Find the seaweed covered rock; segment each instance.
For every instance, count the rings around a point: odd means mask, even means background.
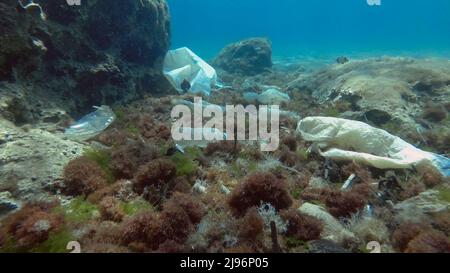
[[[48,239],[51,232],[60,229],[64,223],[64,220],[61,215],[53,214],[52,211],[54,204],[47,204],[42,203],[38,204],[27,204],[17,212],[4,219],[2,223],[2,227],[0,233],[6,237],[5,241],[9,240],[12,245],[10,251],[28,251],[42,243]]]
[[[190,233],[194,231],[196,226],[201,220],[205,212],[202,204],[191,196],[189,195],[176,192],[164,205],[163,210],[161,213],[161,223],[164,228],[164,238],[181,244],[185,242]]]
[[[265,38],[253,38],[234,43],[229,45],[222,50],[213,62],[213,66],[222,69],[227,72],[233,74],[253,75],[260,74],[268,70],[272,67],[272,49],[271,42]]]
[[[286,220],[288,224],[286,234],[293,237],[298,240],[304,241],[308,241],[320,239],[320,236],[323,229],[323,223],[319,220],[313,217],[299,212],[294,209],[290,209],[282,212],[282,217]]]
[[[392,240],[397,249],[403,252],[410,253],[450,253],[450,239],[442,232],[434,229],[430,226],[426,224],[420,224],[408,222],[398,226],[392,235]]]
[[[157,189],[161,189],[163,187],[168,186],[168,183],[172,181],[176,176],[176,168],[175,164],[171,161],[166,159],[156,159],[140,167],[140,168],[135,177],[134,189],[139,194],[143,193],[145,188],[149,186],[153,186]]]
[[[450,253],[450,239],[446,235],[441,232],[434,230],[422,233],[409,242],[405,252],[408,253]]]
[[[335,114],[339,115],[346,111],[348,116],[351,112],[354,118],[371,123],[403,138],[407,138],[408,134],[417,135],[417,126],[423,126],[423,131],[427,130],[427,125],[422,122],[417,123],[417,118],[421,117],[432,122],[442,122],[447,116],[446,110],[443,105],[449,98],[450,67],[445,60],[417,59],[407,58],[382,57],[378,58],[355,60],[342,64],[335,64],[318,71],[307,77],[301,77],[291,85],[288,91],[303,90],[310,92],[313,98],[320,104],[330,103],[336,106],[344,104],[348,105],[347,109]],[[433,104],[423,103],[432,100]]]
[[[163,209],[160,214],[152,212],[144,212],[127,219],[122,223],[121,240],[123,245],[127,246],[135,251],[141,252],[150,250],[155,251],[155,250],[175,252],[180,249],[190,233],[194,231],[196,226],[201,220],[205,212],[202,204],[189,195],[180,193],[175,193],[171,198],[164,203]]]
[[[355,235],[350,231],[343,226],[339,221],[324,209],[323,207],[309,203],[305,203],[297,210],[301,213],[318,219],[323,222],[323,231],[321,234],[322,239],[330,240],[337,243],[341,243],[345,241],[351,241],[356,239]]]
[[[292,199],[289,193],[288,194],[286,183],[281,179],[270,173],[257,173],[247,177],[241,184],[234,188],[228,200],[228,204],[235,215],[243,216],[249,208],[256,206],[257,207],[262,203],[269,203],[274,206],[276,210],[287,209],[292,205]]]
[[[251,242],[256,240],[258,236],[259,236],[263,233],[264,229],[264,221],[258,212],[258,209],[255,207],[253,207],[249,209],[245,215],[241,220],[239,224],[239,236],[244,240],[250,241]]]
[[[125,220],[121,225],[122,229],[120,233],[121,237],[121,243],[125,246],[132,248],[136,251],[137,250],[145,251],[147,247],[148,248],[157,248],[162,241],[156,239],[158,238],[162,238],[162,230],[160,221],[158,215],[152,212],[143,212]]]
[[[106,174],[96,162],[87,158],[83,156],[73,160],[68,163],[64,169],[64,193],[75,196],[80,195],[88,195],[106,186],[107,184]]]
[[[84,144],[65,139],[60,136],[41,129],[35,128],[27,130],[16,126],[11,122],[0,118],[0,163],[0,192],[7,192],[11,193],[10,199],[20,202],[29,202],[48,199],[50,195],[56,191],[58,182],[62,180],[64,166],[71,160],[83,154]]]
[[[41,108],[53,102],[75,114],[83,113],[94,105],[129,100],[148,92],[157,92],[168,87],[161,74],[162,62],[170,42],[170,24],[167,4],[165,0],[144,0],[122,1],[118,0],[104,1],[95,0],[79,6],[71,6],[58,0],[39,1],[40,8],[20,8],[17,0],[4,0],[0,5],[0,81],[27,82],[30,90],[26,95],[38,97],[44,101]],[[73,102],[68,103],[67,97]]]
[[[150,145],[146,144],[142,142],[134,141],[126,144],[113,151],[111,157],[111,165],[112,171],[115,177],[121,179],[129,179],[133,177],[139,166],[157,157],[158,152],[156,148]]]

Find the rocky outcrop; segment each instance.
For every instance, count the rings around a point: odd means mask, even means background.
[[[0,118],[0,197],[0,217],[10,209],[15,209],[18,205],[15,208],[12,204],[19,204],[28,201],[44,200],[49,198],[50,194],[56,191],[56,183],[61,180],[62,172],[63,168],[70,160],[80,156],[83,152],[85,145],[65,139],[62,134],[54,134],[44,130],[19,128],[10,122]]]
[[[355,240],[356,238],[354,234],[348,230],[335,218],[322,207],[320,206],[309,203],[305,203],[297,210],[300,212],[305,214],[316,218],[324,222],[324,229],[321,235],[322,239],[329,240],[339,244],[346,240]]]
[[[358,119],[381,127],[390,123],[397,127],[401,126],[416,131],[417,121],[421,117],[424,104],[430,100],[443,103],[449,101],[450,79],[450,66],[447,60],[419,59],[383,57],[379,58],[359,60],[353,60],[345,63],[332,65],[314,73],[307,77],[300,77],[297,81],[291,82],[288,90],[293,92],[300,91],[311,94],[316,101],[321,104],[347,105],[348,114],[353,119]]]
[[[34,0],[37,5],[25,6],[28,1],[4,0],[0,3],[0,217],[28,201],[45,200],[54,194],[63,169],[67,162],[81,155],[85,145],[66,139],[61,132],[73,119],[92,111],[94,105],[122,103],[144,95],[167,91],[170,87],[162,75],[162,63],[170,43],[170,27],[167,3],[163,0],[99,0],[81,1],[81,6],[69,5],[66,1],[54,0]]]
[[[213,66],[223,70],[228,73],[234,74],[251,75],[255,75],[260,74],[271,69],[272,65],[272,48],[271,43],[268,39],[262,38],[253,38],[250,39],[231,44],[224,48],[213,62]]]
[[[168,7],[165,0],[132,0],[128,1],[116,0],[104,1],[100,0],[82,1],[80,6],[71,6],[62,0],[34,1],[40,4],[42,12],[37,8],[22,8],[17,0],[5,0],[0,3],[0,80],[16,84],[19,88],[28,90],[24,95],[30,94],[40,98],[47,103],[55,103],[72,114],[81,115],[94,105],[109,104],[131,100],[145,94],[165,91],[168,86],[161,75],[163,57],[169,48],[170,36]],[[3,94],[9,90],[1,89]]]

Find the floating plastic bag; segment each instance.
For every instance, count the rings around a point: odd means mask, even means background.
[[[421,162],[428,162],[435,166],[444,176],[450,176],[450,159],[442,156],[421,150],[406,142],[400,138],[390,134],[384,130],[372,127],[365,123],[357,121],[327,117],[308,117],[301,120],[298,126],[297,130],[305,140],[315,142],[319,145],[319,148],[331,148],[321,153],[322,156],[339,160],[353,160],[382,169],[388,169],[409,168]]]
[[[209,95],[211,92],[211,87],[216,84],[217,76],[215,69],[208,64],[194,53],[187,47],[169,51],[164,59],[163,72],[166,77],[171,83],[180,93],[189,92],[195,94],[202,94]]]
[[[87,115],[82,118],[65,130],[65,134],[68,138],[76,140],[86,140],[95,136],[102,132],[104,130],[115,120],[116,116],[109,106],[103,105],[100,107],[93,107],[97,109],[97,110]]]

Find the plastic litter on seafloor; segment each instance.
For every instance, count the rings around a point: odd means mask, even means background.
[[[289,95],[282,92],[274,88],[270,88],[260,94],[253,92],[247,92],[243,93],[243,97],[246,102],[249,103],[253,103],[257,102],[262,104],[273,105],[273,104],[278,105],[284,102],[286,102],[290,101],[290,99]]]
[[[65,135],[70,139],[83,141],[93,137],[99,134],[115,121],[116,115],[109,106],[103,105],[99,107],[93,106],[97,110],[91,113],[90,113],[79,120],[73,124],[65,130]]]
[[[163,73],[175,89],[180,93],[189,92],[187,93],[210,95],[212,86],[213,88],[216,84],[217,78],[216,70],[203,60],[188,48],[184,47],[178,49],[172,50],[167,53],[164,60],[163,69]],[[186,87],[186,82],[189,83]]]
[[[373,166],[382,169],[394,169],[409,168],[421,162],[426,162],[434,166],[445,176],[450,176],[450,159],[443,156],[421,150],[417,148],[398,137],[390,134],[384,130],[376,128],[362,122],[344,119],[328,117],[308,117],[300,120],[297,130],[306,141],[311,141],[317,143],[319,149],[327,149],[324,151],[320,151],[320,155],[337,160],[352,160]]]
[[[227,133],[222,131],[215,128],[197,128],[183,127],[178,129],[178,131],[183,134],[189,136],[188,139],[176,140],[175,141],[178,150],[182,150],[184,153],[184,148],[189,147],[200,147],[205,148],[209,143],[222,140],[227,140]],[[194,138],[196,134],[202,135],[201,139],[197,140]],[[212,138],[215,140],[207,140],[206,135],[207,134]]]

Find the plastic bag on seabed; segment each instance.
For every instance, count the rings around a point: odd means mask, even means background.
[[[95,136],[100,133],[104,130],[115,120],[116,116],[109,106],[103,105],[100,107],[95,107],[97,110],[83,117],[77,121],[65,130],[65,134],[68,138],[76,140],[86,140],[90,138]]]
[[[176,144],[183,148],[188,147],[194,147],[192,146],[205,148],[209,143],[217,141],[226,140],[228,139],[227,133],[222,131],[215,128],[198,128],[183,127],[176,129],[178,133],[189,136],[187,139],[183,139],[175,140]],[[197,134],[201,136],[199,140],[195,140],[195,135]],[[210,140],[205,136],[208,135],[209,139]]]
[[[384,130],[376,128],[362,122],[337,118],[325,117],[308,117],[300,120],[297,130],[305,140],[314,142],[318,144],[320,148],[327,148],[329,149],[321,153],[322,156],[339,160],[353,160],[382,169],[390,169],[409,168],[421,162],[429,162],[434,166],[445,176],[450,176],[450,160],[449,158],[421,150],[417,148],[398,137],[390,134]]]
[[[216,70],[203,60],[188,48],[184,47],[178,49],[172,50],[167,53],[164,60],[163,69],[163,73],[177,91],[184,93],[185,91],[182,86],[183,82],[187,81],[190,84],[188,92],[195,94],[202,94],[209,95],[211,92],[211,87],[216,85],[217,77]]]

